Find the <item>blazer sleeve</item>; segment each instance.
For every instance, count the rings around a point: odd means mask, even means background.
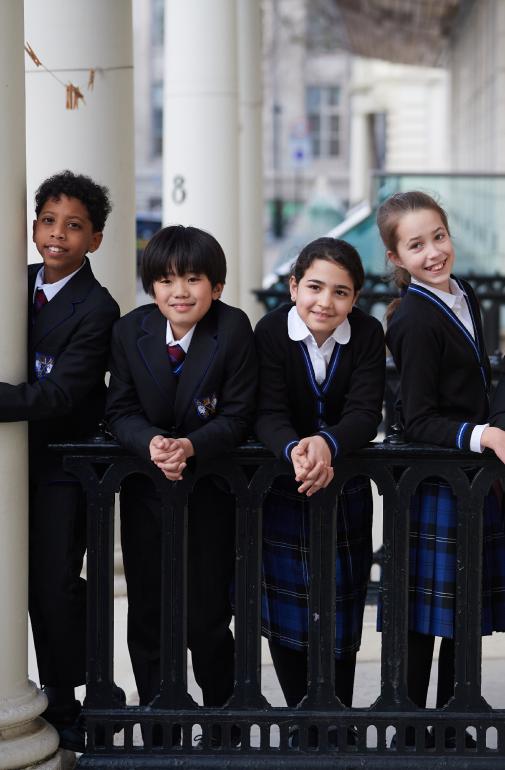
[[[105,417],[111,431],[123,446],[146,460],[150,460],[149,444],[155,435],[167,435],[166,429],[153,425],[146,417],[132,376],[127,356],[124,349],[121,332],[122,328],[120,321],[114,327],[112,335],[109,364],[110,378],[106,403]]]
[[[203,425],[186,433],[186,437],[191,441],[197,459],[210,459],[232,450],[248,437],[253,422],[257,388],[257,361],[251,325],[245,313],[240,312],[220,335],[224,343],[224,348],[220,354],[219,363],[223,368],[216,415]]]
[[[119,309],[116,303],[111,300],[99,308],[93,306],[92,310],[84,317],[69,339],[68,343],[56,359],[50,374],[32,383],[25,382],[16,385],[0,382],[0,421],[8,422],[27,420],[41,420],[68,415],[84,401],[91,390],[103,381],[106,372],[111,330],[114,322],[119,315]]]
[[[471,436],[475,423],[450,418],[440,413],[440,380],[444,350],[441,334],[434,324],[426,323],[420,318],[402,318],[396,321],[393,315],[392,323],[386,334],[386,343],[391,352],[400,376],[400,386],[402,410],[404,421],[405,436],[408,441],[425,443],[469,450]]]
[[[505,431],[505,357],[501,360],[500,371],[500,378],[491,402],[490,409],[490,424],[495,427],[498,427]]]
[[[289,397],[285,363],[286,351],[277,335],[271,334],[264,321],[260,321],[255,330],[255,335],[259,364],[259,383],[258,406],[255,430],[258,437],[277,457],[291,462],[291,451],[300,439],[292,424],[289,407]]]
[[[334,459],[361,448],[374,438],[382,418],[382,407],[384,394],[385,372],[385,345],[383,329],[379,322],[373,319],[373,326],[362,330],[361,338],[357,344],[357,350],[349,385],[340,419],[336,425],[327,427],[319,433],[326,439]]]

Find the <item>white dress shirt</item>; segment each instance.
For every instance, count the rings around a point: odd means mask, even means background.
[[[80,271],[85,264],[85,260],[84,259],[82,265],[75,271],[56,282],[52,283],[44,283],[44,266],[41,267],[36,276],[32,301],[34,302],[37,289],[43,289],[45,295],[48,302],[67,284],[70,279]]]
[[[349,342],[351,335],[351,328],[347,318],[336,328],[320,347],[318,345],[313,335],[298,313],[296,306],[293,306],[288,314],[288,335],[291,340],[296,341],[303,341],[306,345],[313,368],[317,383],[321,384],[326,378],[327,367],[329,363],[336,343],[345,344]]]
[[[166,332],[166,344],[171,345],[178,344],[184,351],[187,354],[192,338],[194,331],[196,327],[196,323],[180,340],[175,340],[169,321],[167,319]]]

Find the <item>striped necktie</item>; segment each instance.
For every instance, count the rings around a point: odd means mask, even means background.
[[[174,375],[179,375],[182,369],[184,361],[186,354],[182,347],[178,343],[167,345],[167,350],[169,358],[173,371]]]
[[[34,314],[37,315],[45,304],[47,304],[48,301],[43,289],[39,287],[36,291],[36,293],[33,305],[34,310]]]

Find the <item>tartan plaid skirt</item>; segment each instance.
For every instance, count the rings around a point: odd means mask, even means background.
[[[283,477],[276,480],[264,503],[263,520],[262,632],[266,637],[298,651],[308,646],[310,527],[309,504],[307,498],[296,491],[298,484],[291,478]],[[372,541],[371,534],[373,505],[369,479],[358,477],[347,482],[338,498],[335,553],[336,557],[336,631],[335,654],[338,659],[353,655],[360,647],[364,606],[372,559]]]
[[[455,594],[456,586],[456,544],[457,516],[456,499],[447,483],[439,479],[429,479],[422,483],[412,498],[410,514],[409,571],[409,628],[420,633],[446,637],[454,637]],[[484,505],[483,542],[482,635],[505,630],[505,521],[503,500],[499,500],[493,489],[486,496]]]

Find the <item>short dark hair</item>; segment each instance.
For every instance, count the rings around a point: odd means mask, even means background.
[[[365,275],[360,256],[357,250],[347,241],[330,237],[321,237],[307,244],[300,253],[296,261],[291,268],[291,274],[298,284],[306,271],[316,259],[320,259],[334,262],[346,269],[351,277],[356,292],[360,291],[364,283]]]
[[[153,292],[153,283],[171,272],[177,275],[183,275],[189,272],[206,275],[214,288],[218,284],[224,284],[226,277],[226,259],[222,248],[218,241],[210,234],[196,227],[179,225],[171,225],[163,228],[153,235],[146,246],[142,256],[141,265],[141,277],[144,290],[152,296]]]
[[[65,170],[48,178],[42,182],[35,194],[35,213],[37,218],[48,199],[58,199],[63,195],[77,199],[86,207],[94,232],[101,232],[104,228],[106,220],[112,208],[107,187],[98,184],[89,177],[81,174],[76,174],[69,170]]]

